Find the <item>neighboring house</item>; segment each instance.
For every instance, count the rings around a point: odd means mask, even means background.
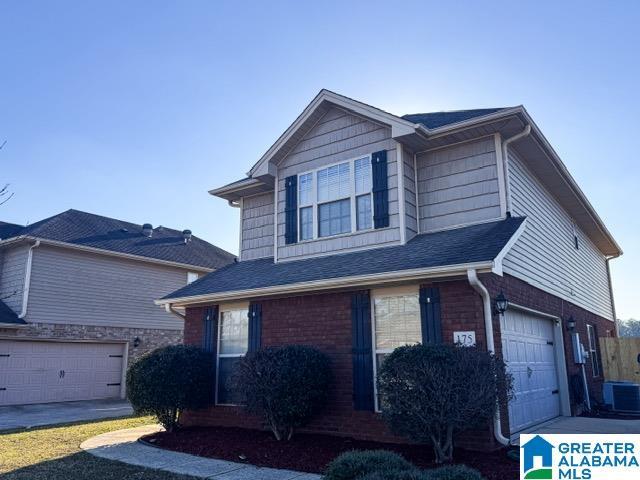
[[[0,405],[5,405],[120,397],[125,395],[124,373],[128,362],[157,347],[182,342],[183,319],[172,312],[159,310],[152,301],[184,285],[200,276],[234,261],[233,255],[194,236],[187,230],[182,232],[163,227],[153,228],[74,210],[70,210],[28,226],[0,223]]]
[[[498,440],[560,415],[570,415],[579,408],[580,367],[574,363],[567,320],[573,318],[582,343],[593,353],[585,370],[591,392],[599,396],[603,378],[596,337],[615,335],[614,312],[608,262],[622,252],[557,155],[523,107],[484,109],[396,116],[324,89],[248,173],[248,177],[210,192],[240,209],[240,261],[225,267],[157,301],[161,305],[186,308],[185,343],[203,345],[217,353],[217,405],[185,416],[188,423],[259,426],[257,420],[239,413],[226,380],[239,357],[259,345],[308,344],[320,348],[331,357],[336,379],[329,406],[308,429],[372,439],[391,438],[379,416],[374,380],[378,364],[396,347],[413,343],[460,342],[501,353],[515,379],[515,398],[493,428]],[[496,314],[496,298],[501,292],[510,303],[503,315]],[[488,434],[481,434],[474,439],[486,446]]]

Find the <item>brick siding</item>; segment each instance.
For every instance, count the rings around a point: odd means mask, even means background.
[[[390,433],[379,414],[352,410],[351,295],[355,292],[340,292],[261,300],[263,316],[262,322],[262,346],[271,346],[297,344],[314,346],[328,355],[331,359],[335,380],[328,406],[325,410],[315,417],[305,431],[349,436],[361,439],[398,442],[405,441]],[[448,281],[424,283],[425,286],[437,286],[440,290],[443,338],[446,343],[452,343],[454,331],[475,331],[477,344],[481,349],[486,347],[482,298],[471,288],[466,279]],[[614,328],[612,323],[512,277],[500,277],[489,273],[481,278],[493,297],[502,290],[511,301],[530,308],[565,318],[572,314],[578,323],[578,330],[586,337],[586,320],[597,326],[599,336]],[[202,410],[185,412],[181,420],[188,425],[212,425],[262,428],[259,419],[246,415],[240,407],[213,406]],[[200,345],[202,340],[202,320],[204,307],[187,308],[184,341],[188,344]],[[497,447],[489,425],[486,430],[467,433],[457,444],[472,448],[489,449]],[[497,353],[501,350],[499,318],[494,314],[494,328]],[[508,417],[505,410],[503,414],[504,431],[508,433]],[[567,358],[572,364],[571,347],[567,341]],[[568,365],[569,375],[577,372],[576,366]],[[591,380],[594,389],[600,384],[601,380]]]

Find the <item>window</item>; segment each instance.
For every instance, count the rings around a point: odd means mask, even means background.
[[[351,232],[350,204],[350,200],[346,199],[319,205],[318,207],[319,237],[323,237]]]
[[[188,272],[187,275],[187,284],[189,284],[195,281],[199,278],[199,274],[195,272]]]
[[[246,354],[248,347],[248,308],[241,308],[237,309],[221,309],[220,314],[218,330],[218,336],[217,387],[216,404],[239,404],[241,402],[230,388],[228,384],[234,369],[240,358]]]
[[[598,356],[597,351],[597,343],[598,339],[596,330],[593,325],[587,324],[588,344],[589,351],[589,355],[591,360],[592,370],[593,377],[600,377],[600,365]]]
[[[416,344],[422,341],[419,297],[417,288],[390,289],[373,294],[373,316],[374,368],[374,385],[377,377],[377,371],[387,355],[391,353],[397,347]],[[378,410],[379,402],[376,384],[376,410]]]
[[[298,180],[298,200],[299,240],[301,241],[359,231],[373,228],[372,193],[372,177],[370,156],[365,156],[299,175]]]

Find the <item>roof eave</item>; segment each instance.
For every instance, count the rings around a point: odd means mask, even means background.
[[[180,307],[219,302],[240,300],[260,297],[297,294],[312,291],[321,291],[357,287],[374,284],[378,285],[439,277],[447,277],[465,275],[468,269],[475,269],[480,273],[491,272],[495,266],[493,261],[483,261],[470,263],[387,272],[381,273],[311,281],[292,284],[224,292],[183,297],[157,299],[154,304],[162,306],[168,304]]]
[[[21,236],[0,241],[0,248],[16,243],[24,241],[40,241],[42,245],[47,245],[92,253],[123,258],[168,266],[194,270],[206,273],[217,270],[214,268],[165,260],[140,255],[130,254],[94,247],[53,240],[35,236],[23,235]]]

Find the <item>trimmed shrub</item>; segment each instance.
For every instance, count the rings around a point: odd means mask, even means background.
[[[332,377],[329,359],[325,354],[313,348],[305,346],[285,346],[283,347],[270,347],[249,353],[241,359],[231,380],[233,386],[238,394],[244,399],[246,410],[262,417],[274,434],[277,440],[289,440],[292,436],[295,428],[303,426],[324,407],[327,401]]]
[[[206,406],[212,401],[214,385],[214,356],[197,347],[181,345],[174,345],[157,349],[143,356],[129,366],[127,373],[127,396],[137,414],[153,414],[167,431],[173,431],[178,424],[178,416],[181,411],[188,408],[201,408]]]
[[[425,473],[428,480],[485,480],[479,471],[464,465],[448,465],[450,466],[445,466],[435,469],[426,471]]]
[[[511,378],[506,372],[504,363],[490,353],[473,348],[448,345],[416,345],[397,348],[382,363],[378,377],[378,391],[381,396],[381,405],[383,416],[393,432],[420,443],[432,443],[438,464],[452,461],[455,435],[461,431],[486,426],[494,414],[499,396],[511,396]]]
[[[393,470],[384,472],[376,471],[357,478],[357,480],[432,480],[428,475],[428,473],[417,469],[412,470]]]
[[[416,468],[401,456],[395,453],[384,450],[366,450],[362,451],[352,451],[341,454],[328,464],[324,476],[324,480],[356,480],[366,475],[375,473],[381,475],[387,474],[392,475],[397,474],[390,472],[408,471],[412,471]]]

